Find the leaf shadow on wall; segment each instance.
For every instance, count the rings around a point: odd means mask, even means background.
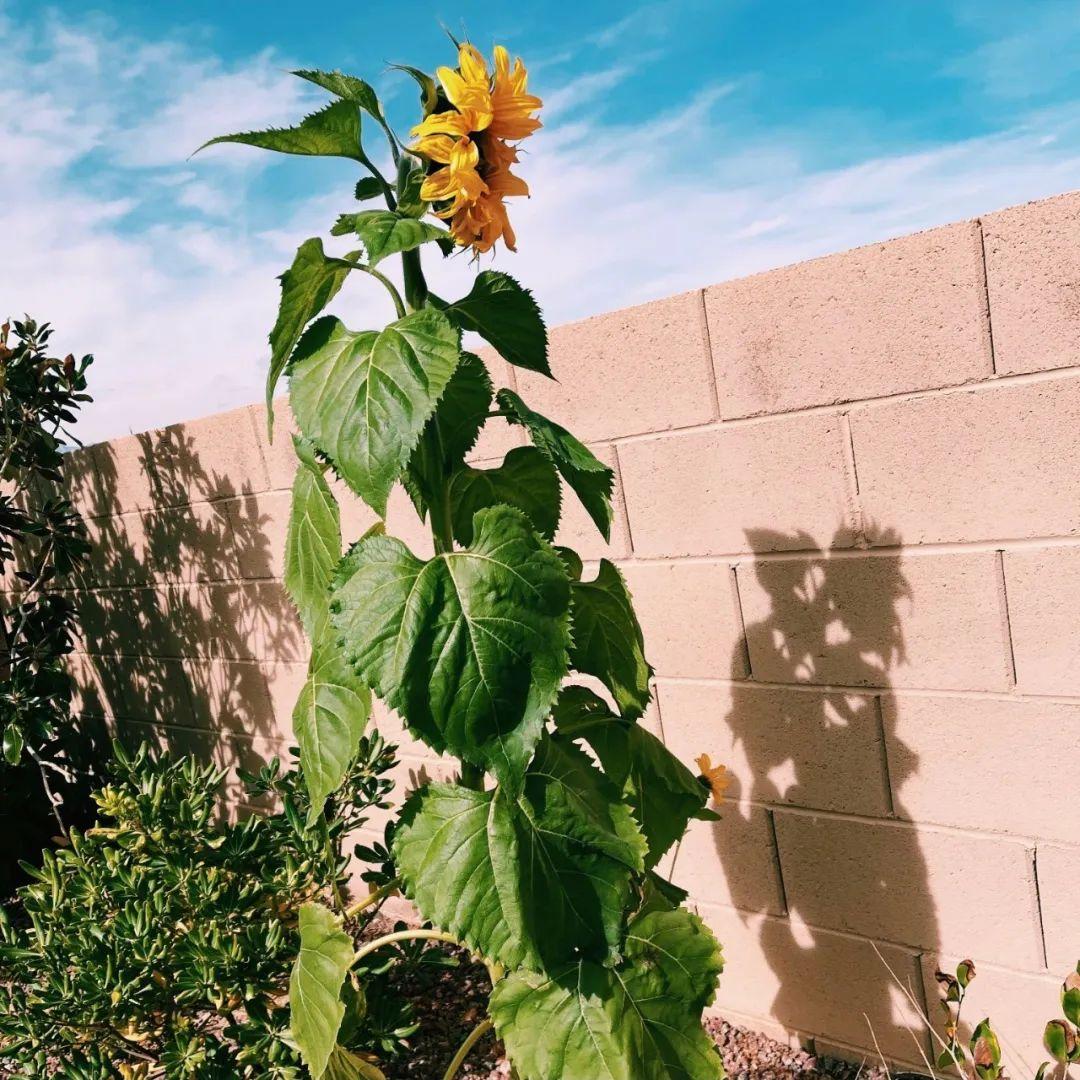
[[[281,585],[264,498],[287,498],[289,493],[259,494],[202,465],[195,439],[181,425],[138,437],[138,456],[120,458],[113,444],[92,446],[92,512],[113,514],[91,519],[92,563],[79,601],[84,653],[74,660],[83,713],[107,717],[124,742],[191,754],[228,771],[224,787],[231,811],[245,800],[236,767],[254,771],[274,755],[287,760],[291,728],[289,715],[303,676],[307,647],[301,627]],[[145,507],[115,514],[118,500]]]
[[[881,706],[890,684],[890,672],[906,660],[902,620],[906,606],[916,603],[897,554],[822,550],[809,534],[748,530],[749,547],[760,557],[736,570],[740,583],[753,574],[759,588],[755,610],[767,599],[768,613],[745,626],[746,637],[731,657],[731,706],[725,718],[738,765],[713,837],[734,905],[772,972],[754,976],[776,990],[767,1011],[787,1028],[862,1049],[878,1045],[888,1059],[920,1063],[912,1031],[926,1054],[931,1050],[923,1022],[885,966],[886,960],[926,1016],[919,953],[933,953],[938,941],[937,918],[916,828],[879,822],[907,817],[894,795],[918,768],[917,756],[896,736],[893,709]],[[762,887],[738,869],[763,836],[774,842],[774,891],[764,898]],[[882,535],[881,546],[899,550],[901,539],[895,532]],[[817,691],[816,686],[844,686],[842,692]],[[884,962],[868,941],[878,941]],[[833,544],[849,542],[839,533]],[[729,978],[741,978],[734,965]],[[760,555],[793,551],[796,555]]]

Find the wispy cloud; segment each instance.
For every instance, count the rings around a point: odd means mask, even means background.
[[[293,120],[311,104],[305,85],[284,75],[287,58],[263,53],[229,65],[203,48],[126,38],[104,23],[57,25],[44,21],[33,31],[0,25],[10,48],[0,75],[0,228],[6,255],[0,262],[0,304],[5,311],[29,311],[57,323],[59,347],[98,354],[92,386],[97,399],[81,428],[86,437],[109,437],[258,399],[280,273],[303,237],[322,234],[348,196],[347,169],[328,163],[304,163],[297,195],[275,190],[270,168],[273,157],[232,148],[186,160],[192,148],[211,134]],[[1080,186],[1080,120],[1068,110],[1046,109],[992,135],[826,170],[810,167],[791,134],[757,130],[747,122],[737,81],[708,86],[681,107],[624,125],[602,122],[585,108],[630,73],[626,65],[615,61],[604,70],[548,88],[547,126],[530,142],[521,167],[536,196],[513,209],[522,254],[500,255],[496,263],[532,285],[556,323]],[[384,297],[361,280],[336,305],[357,328],[389,317]],[[466,290],[473,271],[463,257],[432,268],[433,285],[444,295]]]

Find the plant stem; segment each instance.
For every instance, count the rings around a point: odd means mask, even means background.
[[[447,933],[431,929],[417,929],[396,932],[378,938],[364,946],[356,953],[353,959],[354,965],[372,953],[387,945],[402,941],[413,940],[424,940],[439,941],[457,945],[461,944],[458,939]]]
[[[457,1052],[444,1075],[443,1080],[453,1080],[470,1052],[477,1042],[493,1028],[493,1023],[491,1019],[487,1018],[475,1027],[466,1038]]]
[[[352,919],[371,906],[379,902],[401,886],[401,878],[397,877],[385,885],[374,891],[350,907],[345,912],[345,919]]]
[[[406,306],[398,290],[391,280],[381,273],[368,265],[344,258],[339,260],[355,269],[366,273],[382,283],[390,295],[395,306],[398,318],[403,318],[407,313]]]
[[[483,767],[462,761],[460,781],[461,786],[478,791],[483,791],[485,774]]]

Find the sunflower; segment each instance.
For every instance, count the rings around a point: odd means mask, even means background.
[[[533,114],[542,107],[541,99],[527,92],[527,71],[520,57],[512,63],[504,46],[494,47],[494,73],[478,50],[470,44],[460,45],[457,70],[442,66],[437,73],[446,101],[452,108],[430,114],[412,132],[416,140],[412,148],[436,166],[422,184],[421,198],[436,205],[435,215],[449,220],[450,232],[459,245],[471,248],[477,255],[490,250],[500,238],[510,250],[516,250],[516,238],[508,218],[504,198],[529,194],[528,185],[509,168],[518,161],[516,143],[534,133],[542,124]]]
[[[709,754],[702,754],[695,760],[700,772],[699,778],[710,790],[715,804],[720,805],[723,801],[725,793],[732,781],[725,766],[721,764],[713,766]]]

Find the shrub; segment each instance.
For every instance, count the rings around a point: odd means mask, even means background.
[[[59,489],[62,479],[64,443],[74,441],[68,427],[87,400],[85,373],[93,358],[58,358],[47,355],[52,328],[28,318],[21,322],[0,326],[0,553],[0,573],[13,573],[19,591],[7,594],[6,610],[0,612],[0,751],[0,817],[10,817],[12,827],[2,829],[6,837],[25,837],[40,844],[46,836],[27,808],[44,804],[43,823],[48,831],[64,833],[63,802],[74,797],[87,754],[70,725],[71,682],[63,666],[63,657],[70,652],[75,610],[69,597],[52,589],[83,565],[89,551],[83,522]],[[13,857],[0,866],[0,895],[10,887]]]
[[[287,980],[296,945],[297,914],[303,903],[341,891],[346,883],[345,839],[373,807],[384,805],[394,753],[376,734],[360,741],[354,761],[315,828],[307,828],[308,798],[296,772],[281,773],[276,760],[248,780],[250,795],[279,798],[284,808],[275,814],[254,814],[236,825],[219,822],[222,772],[189,759],[150,755],[145,746],[132,756],[116,746],[110,783],[94,795],[102,820],[84,833],[72,829],[69,848],[44,852],[40,868],[26,868],[33,879],[3,918],[0,979],[0,1064],[25,1077],[66,1076],[78,1080],[119,1077],[282,1078],[306,1076],[288,1031]],[[343,1027],[348,1047],[359,1054],[396,1052],[410,1025],[406,1011],[389,1001],[381,976],[368,972],[368,991],[380,998],[380,1009],[367,1014],[361,993],[347,987],[348,1017]],[[368,875],[377,884],[385,880],[376,866]],[[352,927],[363,929],[367,912]]]
[[[310,676],[293,719],[314,816],[340,782],[365,724],[371,691],[400,715],[416,738],[461,762],[457,783],[427,783],[409,798],[393,836],[392,853],[404,890],[434,927],[408,932],[417,939],[462,943],[486,960],[493,982],[489,1014],[450,1066],[451,1077],[478,1034],[494,1026],[522,1080],[619,1076],[631,1080],[716,1080],[722,1064],[700,1021],[723,965],[717,941],[655,868],[694,817],[707,816],[708,788],[640,723],[650,700],[650,668],[627,586],[617,566],[605,559],[589,579],[577,553],[554,545],[564,484],[607,539],[612,521],[613,472],[566,429],[531,408],[512,388],[495,389],[484,361],[462,347],[462,332],[477,332],[510,364],[550,377],[545,324],[532,294],[506,273],[484,270],[465,297],[450,302],[431,293],[420,264],[423,251],[483,253],[515,242],[504,199],[529,190],[513,172],[517,143],[539,127],[540,100],[527,93],[524,65],[496,47],[494,74],[475,47],[460,46],[457,69],[439,68],[438,79],[403,67],[420,85],[423,117],[409,146],[398,141],[371,86],[343,72],[296,71],[335,99],[294,127],[215,138],[285,153],[353,159],[367,172],[354,192],[361,202],[382,198],[386,208],[344,212],[330,231],[360,246],[342,257],[326,255],[321,238],[306,239],[283,277],[279,315],[272,332],[268,403],[283,372],[288,374],[299,456],[286,554],[286,582],[313,642]],[[347,985],[355,966],[401,936],[371,942],[357,953],[332,909],[312,903],[301,910],[301,951],[293,976],[292,1032],[314,1077],[336,1074]],[[324,474],[329,468],[382,519],[392,490],[400,482],[431,529],[434,557],[420,557],[377,525],[341,558],[340,509]],[[356,272],[381,283],[398,316],[383,329],[355,331],[322,311]],[[495,417],[520,429],[533,445],[512,449],[497,468],[475,469],[466,460],[487,421]],[[386,136],[397,173],[391,183],[361,144],[362,119]],[[400,256],[403,294],[384,272]],[[585,684],[566,681],[574,673],[602,688],[606,699]]]

